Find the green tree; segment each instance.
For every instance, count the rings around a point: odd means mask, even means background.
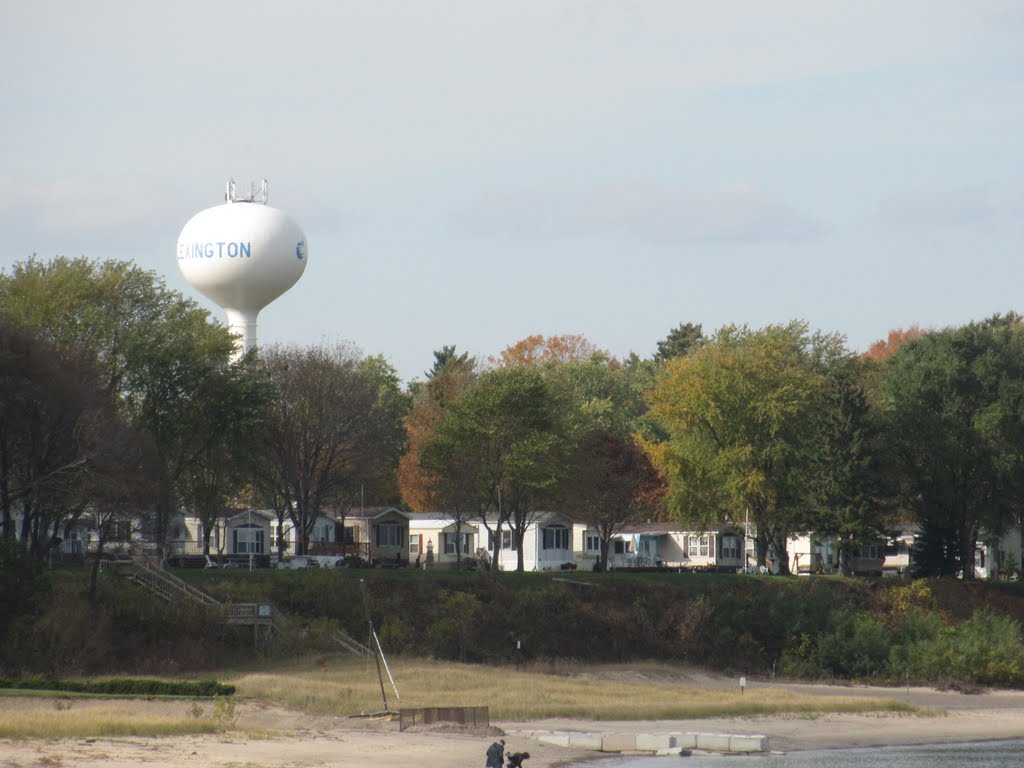
[[[804,322],[755,330],[733,326],[721,329],[712,340],[683,357],[668,360],[650,397],[652,418],[668,435],[667,441],[645,444],[656,467],[667,477],[669,509],[680,519],[697,524],[741,517],[747,509],[755,526],[759,562],[763,563],[768,545],[775,551],[782,572],[788,572],[787,538],[804,527],[814,500],[813,472],[813,416],[822,399],[825,369],[845,352],[840,337],[811,333]]]
[[[517,570],[524,570],[523,536],[538,512],[557,498],[566,466],[564,451],[565,444],[551,394],[541,371],[536,366],[522,365],[488,371],[451,404],[431,437],[425,442],[421,456],[421,464],[439,498],[449,502],[457,496],[461,507],[471,503],[477,509],[493,541],[495,567],[500,552],[501,528],[507,523],[515,535],[517,546]],[[498,511],[497,527],[491,529],[487,514]]]
[[[453,367],[461,367],[472,368],[475,364],[475,359],[471,357],[467,351],[458,355],[455,345],[444,345],[441,349],[433,351],[434,361],[432,368],[424,374],[428,380],[434,378],[445,370]]]
[[[851,576],[850,559],[854,550],[860,546],[884,543],[896,510],[895,500],[897,489],[883,415],[868,395],[875,367],[865,359],[849,356],[837,360],[826,370],[820,406],[812,416],[815,442],[813,470],[817,498],[808,523],[815,533],[832,537],[838,549],[840,571]]]
[[[209,438],[212,425],[202,415],[215,409],[198,407],[207,377],[229,366],[235,343],[226,328],[210,322],[209,313],[165,286],[159,277],[130,263],[59,257],[47,263],[34,259],[16,264],[11,273],[0,276],[0,316],[14,319],[65,354],[72,352],[93,358],[100,372],[99,388],[115,396],[119,411],[132,426],[147,433],[155,444],[161,469],[154,515],[150,532],[162,550],[168,518],[177,508],[178,485]]]
[[[922,524],[922,541],[917,554],[919,564],[926,573],[949,574],[959,571],[967,578],[973,578],[975,550],[980,530],[999,533],[1009,524],[1020,520],[1024,502],[1024,321],[1014,313],[947,330],[929,332],[902,345],[886,364],[881,383],[883,403],[892,421],[892,438],[904,486],[903,502]]]
[[[262,434],[270,417],[270,407],[276,393],[271,383],[250,357],[234,365],[216,369],[204,378],[196,404],[198,420],[209,427],[200,433],[201,440],[196,442],[192,461],[182,470],[178,485],[180,499],[202,524],[204,554],[210,554],[210,536],[232,505],[251,486],[253,477],[258,471],[261,446],[258,436]]]
[[[642,430],[647,408],[636,374],[638,369],[601,353],[586,359],[544,364],[542,370],[556,404],[567,463],[561,497],[567,511],[596,531],[602,543],[601,566],[606,568],[609,542],[626,524],[642,515],[649,517],[658,513],[662,487],[658,476],[646,455],[635,441],[635,435]]]
[[[705,341],[701,324],[688,323],[682,323],[671,330],[665,339],[661,340],[657,343],[657,351],[654,356],[655,360],[663,362],[673,358],[685,356],[689,350],[698,346]]]

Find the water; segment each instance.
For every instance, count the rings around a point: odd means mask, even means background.
[[[805,751],[782,755],[662,757],[616,757],[579,764],[577,768],[676,768],[820,768],[824,766],[831,768],[935,768],[939,766],[946,768],[1018,768],[1024,764],[1024,741],[1003,741],[965,744]]]

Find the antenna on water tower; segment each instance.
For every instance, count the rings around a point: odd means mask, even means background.
[[[240,337],[234,358],[238,359],[257,344],[257,316],[261,310],[292,287],[304,272],[308,255],[308,244],[304,233],[287,214],[268,205],[268,182],[264,178],[259,187],[252,181],[249,197],[237,195],[234,178],[227,182],[224,204],[201,211],[186,223],[177,241],[177,263],[185,279],[197,290],[225,310],[230,330]]]

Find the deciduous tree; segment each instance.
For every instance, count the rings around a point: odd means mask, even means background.
[[[585,523],[596,531],[601,543],[600,562],[601,570],[607,570],[608,552],[611,539],[629,523],[656,510],[663,488],[658,475],[645,452],[631,439],[611,431],[596,429],[586,436],[576,450],[565,494],[567,508],[576,520]]]
[[[388,472],[393,472],[401,447],[403,400],[397,396],[397,376],[385,375],[379,359],[362,359],[353,348],[336,346],[307,348],[279,347],[261,350],[260,361],[277,390],[268,429],[263,438],[266,451],[263,466],[269,493],[275,493],[286,505],[297,536],[299,554],[306,552],[316,519],[322,512],[345,510],[369,483],[371,491],[382,492]]]
[[[763,563],[767,546],[773,547],[783,572],[788,572],[787,537],[801,528],[815,499],[812,479],[813,415],[821,400],[825,368],[844,352],[841,338],[810,332],[803,321],[756,330],[733,326],[724,327],[708,342],[684,357],[668,360],[650,397],[652,417],[668,435],[666,442],[646,444],[653,463],[668,480],[668,507],[679,518],[695,524],[738,518],[748,509],[756,528],[759,560]]]
[[[886,339],[882,339],[873,343],[864,354],[865,358],[881,363],[893,356],[905,343],[921,337],[925,333],[918,325],[914,324],[905,329],[901,328],[890,330]]]
[[[270,407],[275,395],[273,385],[253,359],[249,358],[231,366],[213,369],[202,381],[195,404],[196,420],[206,426],[198,434],[192,460],[182,469],[178,485],[180,497],[188,509],[202,524],[204,554],[210,554],[210,536],[235,501],[252,483],[252,479],[258,472],[262,446],[260,438],[270,417]]]
[[[84,429],[93,425],[90,415],[103,396],[97,385],[95,369],[78,358],[60,354],[52,346],[6,321],[0,321],[0,521],[4,538],[19,540],[21,548],[36,559],[44,558],[65,525],[83,508],[82,481],[88,469],[89,456]]]
[[[887,364],[881,383],[884,404],[893,422],[892,436],[906,488],[904,504],[913,509],[922,525],[925,539],[919,553],[923,570],[942,574],[961,571],[965,578],[973,578],[976,543],[980,529],[999,532],[1010,522],[1020,520],[1024,502],[1024,321],[1014,313],[946,330],[934,331],[903,345]]]
[[[471,357],[464,360],[459,356],[447,360],[441,368],[425,382],[417,382],[411,389],[411,406],[404,420],[407,447],[398,464],[397,479],[402,500],[412,509],[420,512],[441,509],[440,502],[433,493],[429,479],[425,475],[420,459],[423,446],[432,436],[443,419],[447,409],[465,389],[475,382],[474,366]]]
[[[211,322],[208,313],[175,291],[168,290],[160,278],[129,263],[58,257],[46,263],[35,259],[16,264],[9,275],[0,276],[0,313],[29,328],[63,354],[86,355],[95,361],[100,373],[99,387],[116,398],[118,409],[133,426],[148,433],[156,446],[162,468],[158,500],[150,532],[162,547],[167,520],[176,508],[180,480],[208,439],[210,424],[199,417],[210,409],[196,407],[206,377],[228,366],[235,345],[226,328]]]
[[[474,386],[468,388],[451,404],[433,435],[422,448],[421,465],[436,492],[447,494],[455,490],[466,499],[471,496],[495,545],[494,562],[496,567],[500,548],[502,526],[507,522],[515,535],[517,546],[517,570],[524,570],[523,542],[525,532],[542,509],[557,499],[566,467],[565,446],[549,389],[540,370],[530,365],[486,371]],[[487,512],[499,511],[496,529],[491,530]]]
[[[603,354],[601,350],[580,334],[566,334],[547,337],[540,335],[530,335],[503,350],[498,359],[491,358],[491,363],[505,367],[524,365],[540,365],[550,362],[566,363],[575,360],[584,360],[596,354]]]

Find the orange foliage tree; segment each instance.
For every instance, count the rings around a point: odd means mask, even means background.
[[[408,441],[407,450],[400,460],[396,474],[400,492],[403,499],[413,511],[436,510],[438,502],[420,465],[422,447],[432,435],[443,419],[447,408],[475,379],[472,360],[455,360],[445,365],[437,374],[427,381],[418,385],[414,392],[412,406],[404,421]]]
[[[490,357],[489,362],[493,365],[504,367],[511,367],[523,365],[542,365],[549,362],[567,363],[572,361],[589,359],[596,354],[607,354],[580,334],[557,335],[546,337],[538,334],[529,336],[511,345],[501,352],[498,358]]]
[[[906,329],[901,328],[890,330],[886,339],[879,340],[871,345],[862,357],[878,362],[882,362],[893,356],[904,343],[921,337],[925,333],[916,323]]]

